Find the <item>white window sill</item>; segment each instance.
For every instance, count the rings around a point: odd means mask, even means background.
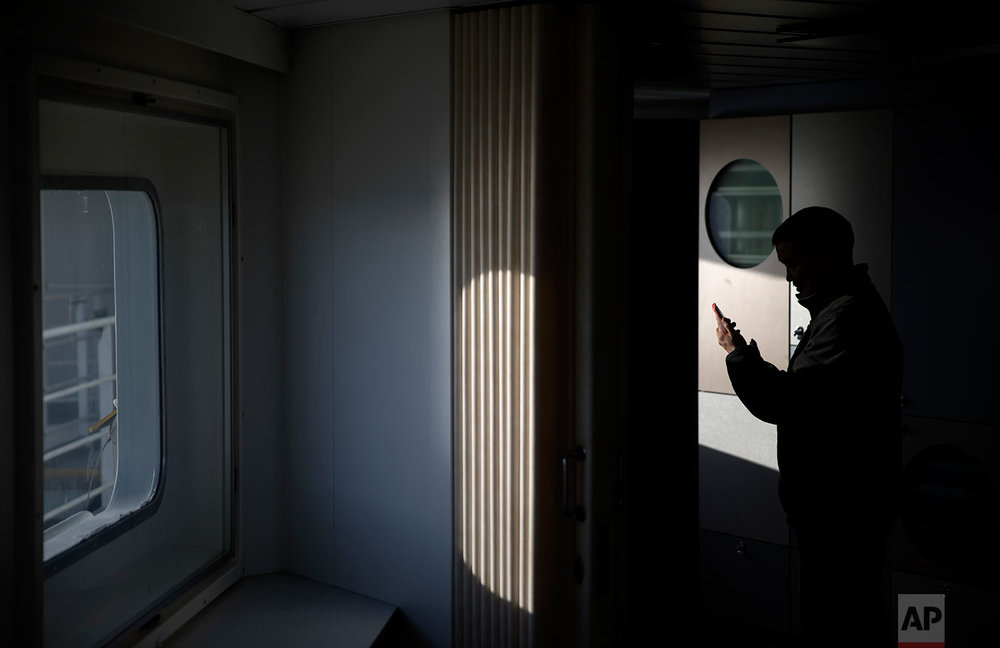
[[[292,636],[296,645],[318,645],[369,648],[386,632],[396,609],[393,605],[287,572],[243,577],[162,643],[163,648],[175,647],[195,648],[202,647],[223,648],[229,646],[287,646]]]

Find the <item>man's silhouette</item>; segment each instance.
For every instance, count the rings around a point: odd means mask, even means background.
[[[796,213],[778,227],[772,238],[780,262],[786,266],[786,279],[797,288],[799,302],[809,310],[811,320],[784,372],[762,359],[755,341],[747,343],[734,323],[717,317],[717,341],[728,353],[726,363],[733,390],[755,417],[777,425],[779,497],[799,544],[802,630],[808,645],[882,645],[895,639],[880,593],[881,569],[888,537],[895,519],[899,470],[900,398],[902,369],[901,344],[886,307],[869,278],[866,265],[853,265],[854,234],[850,225],[837,211],[813,206]]]

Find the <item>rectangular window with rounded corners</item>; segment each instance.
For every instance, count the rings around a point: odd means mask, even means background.
[[[118,522],[153,513],[165,460],[162,418],[158,213],[155,189],[147,179],[47,176],[43,179],[40,200],[43,405],[43,554],[46,564],[76,559],[123,530]]]
[[[211,575],[238,573],[235,464],[233,287],[231,133],[235,113],[228,108],[185,111],[187,104],[136,105],[130,92],[115,89],[133,82],[126,72],[103,69],[105,87],[39,77],[37,110],[39,187],[31,271],[35,286],[31,305],[39,320],[32,334],[32,387],[38,387],[29,418],[37,435],[39,480],[38,515],[47,518],[42,533],[42,630],[45,646],[73,648],[108,645],[131,634]]]

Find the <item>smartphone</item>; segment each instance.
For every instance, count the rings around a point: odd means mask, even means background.
[[[716,315],[721,319],[725,319],[725,317],[721,311],[715,303],[712,303],[712,308]]]

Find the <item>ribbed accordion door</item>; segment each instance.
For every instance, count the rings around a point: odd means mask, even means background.
[[[534,318],[535,114],[535,7],[525,6],[456,14],[454,23],[453,114],[453,221],[455,404],[454,437],[454,515],[455,541],[454,592],[454,646],[532,646],[533,447],[534,425]]]

